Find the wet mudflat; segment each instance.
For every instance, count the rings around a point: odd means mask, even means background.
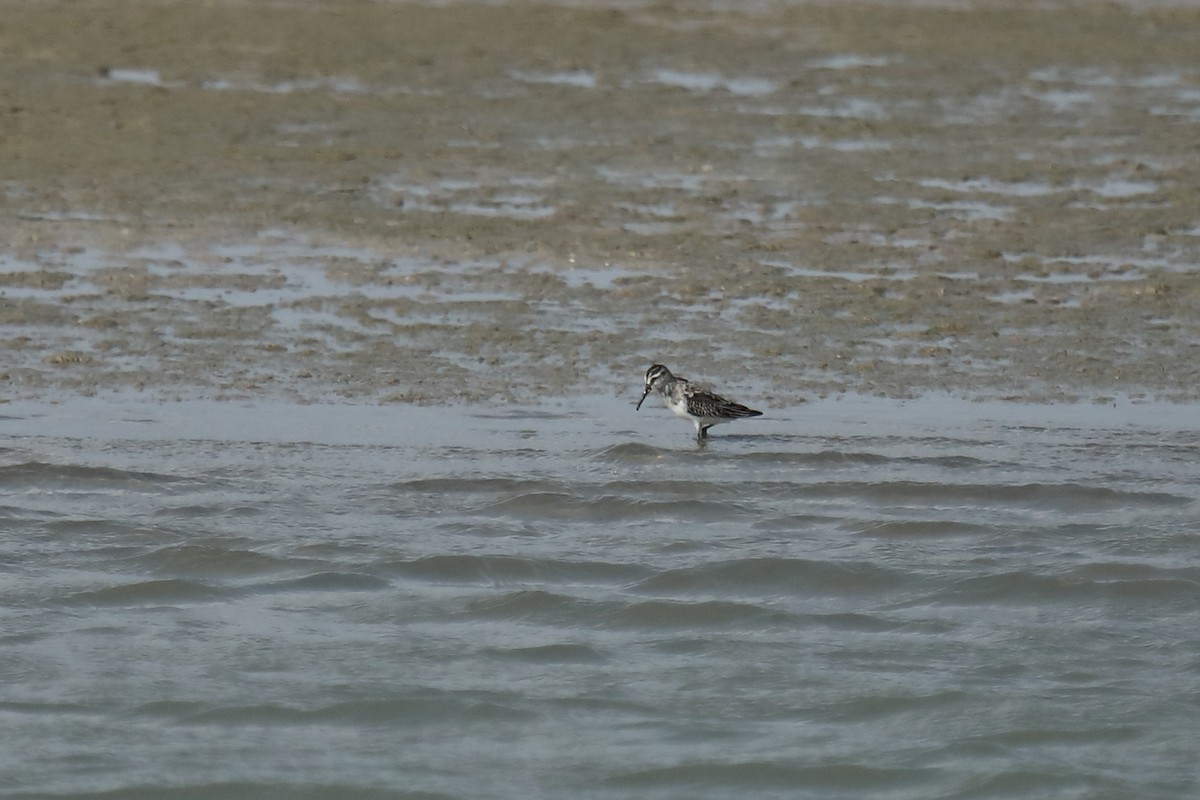
[[[327,4],[51,3],[10,5],[1,35],[3,251],[0,255],[0,342],[9,397],[141,388],[156,396],[338,398],[374,401],[519,400],[592,391],[623,392],[653,360],[731,381],[782,407],[808,396],[851,391],[901,397],[932,390],[1031,400],[1139,395],[1194,399],[1198,378],[1197,254],[1200,244],[1196,133],[1200,120],[1200,10],[1085,3],[1052,8],[987,4],[950,9],[840,4],[834,7],[761,3],[748,10],[680,6]]]

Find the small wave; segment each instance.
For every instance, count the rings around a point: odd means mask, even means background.
[[[171,544],[138,556],[135,560],[156,571],[207,577],[218,576],[235,576],[263,574],[288,568],[295,562],[253,551],[229,548],[215,545]]]
[[[623,584],[644,577],[649,571],[640,566],[606,562],[535,559],[501,555],[447,555],[426,557],[408,561],[392,561],[377,565],[382,569],[407,578],[438,582],[489,584],[511,582]]]
[[[982,798],[1077,797],[1103,797],[1128,798],[1153,796],[1179,798],[1190,796],[1190,793],[1149,794],[1144,783],[1124,780],[1114,775],[1104,780],[1104,790],[1081,791],[1081,786],[1087,786],[1095,780],[1094,773],[1081,773],[1059,766],[1044,768],[1030,766],[1009,768],[998,772],[978,772],[963,784],[960,790],[951,794],[939,795],[947,800],[978,800]],[[1009,758],[1018,763],[1026,760],[1024,753],[1014,753]],[[986,755],[995,755],[991,750]]]
[[[714,600],[695,602],[686,602],[673,600],[654,600],[622,605],[608,616],[608,622],[611,626],[623,628],[676,629],[743,627],[795,627],[800,619],[791,614],[749,603]]]
[[[49,794],[5,794],[8,800],[279,800],[323,798],[337,798],[341,800],[461,800],[461,796],[417,790],[363,788],[355,784],[321,784],[306,780],[298,783],[276,780],[262,782],[242,781],[188,783],[163,777],[162,783],[151,782],[109,790],[101,789]]]
[[[374,698],[342,702],[311,708],[272,704],[243,705],[214,708],[188,714],[181,721],[193,724],[244,725],[290,725],[338,723],[352,725],[384,723],[450,725],[478,722],[526,722],[538,716],[533,712],[517,708],[499,698],[483,692],[431,692],[426,694],[389,698]]]
[[[971,696],[966,692],[958,690],[946,690],[927,694],[886,694],[855,696],[825,705],[806,709],[804,713],[806,718],[819,722],[869,722],[909,714],[930,714],[966,705]]]
[[[725,521],[740,516],[743,512],[737,504],[692,499],[682,500],[647,500],[616,495],[606,495],[595,498],[585,498],[570,494],[554,492],[534,492],[507,498],[483,506],[480,511],[527,517],[606,522],[634,519],[661,520],[681,519],[696,522]]]
[[[893,459],[886,456],[870,452],[825,450],[812,452],[777,451],[755,452],[746,453],[735,456],[738,461],[756,463],[779,464],[819,467],[843,465],[874,465],[887,463]]]
[[[29,488],[79,490],[121,489],[130,490],[153,490],[184,483],[190,483],[192,479],[159,473],[79,465],[60,464],[32,461],[19,464],[0,466],[0,487],[11,489],[21,487]]]
[[[526,407],[506,409],[501,408],[487,411],[475,411],[471,416],[480,419],[516,420],[554,420],[568,418],[570,414],[550,410]]]
[[[896,459],[903,463],[927,465],[958,471],[986,467],[1000,466],[999,464],[970,456],[956,455],[948,455],[944,456],[910,456]],[[1010,463],[1004,463],[1003,466],[1010,467],[1015,466]]]
[[[198,701],[168,700],[158,700],[140,704],[125,711],[123,715],[136,717],[141,716],[176,720],[201,713],[206,710],[206,705]]]
[[[852,531],[863,535],[884,538],[936,538],[960,536],[978,537],[993,534],[999,530],[995,527],[956,521],[938,520],[890,520],[877,522],[857,523],[846,527]]]
[[[633,771],[609,777],[605,783],[632,789],[683,788],[718,788],[748,792],[747,797],[765,789],[781,789],[794,792],[798,786],[810,791],[815,788],[841,792],[887,789],[924,782],[933,774],[933,770],[918,768],[883,768],[851,763],[805,766],[775,762],[741,762],[721,764],[710,761],[696,761],[669,766]]]
[[[98,542],[103,541],[113,543],[110,553],[127,552],[140,552],[143,545],[161,542],[174,542],[179,540],[179,532],[157,524],[147,524],[142,520],[102,519],[86,516],[74,518],[58,518],[44,523],[44,529],[63,541]]]
[[[1136,579],[1093,579],[1077,571],[1052,575],[1037,574],[1026,571],[1015,571],[1001,574],[971,577],[958,581],[940,592],[935,599],[948,602],[1026,605],[1047,602],[1095,601],[1108,599],[1143,600],[1158,602],[1181,602],[1200,611],[1200,581],[1168,574]]]
[[[194,504],[173,506],[156,510],[155,515],[160,517],[192,519],[200,519],[212,517],[233,518],[247,518],[260,516],[267,512],[262,506],[258,506],[238,503],[229,505],[218,502],[209,504]]]
[[[76,703],[70,703],[30,701],[0,701],[0,712],[8,714],[14,714],[38,716],[45,715],[66,715],[73,716],[82,715],[103,714],[106,710]]]
[[[990,462],[970,456],[958,455],[930,456],[890,456],[870,451],[828,449],[809,452],[783,451],[761,451],[745,453],[733,456],[736,460],[745,462],[826,468],[842,466],[919,465],[960,471],[990,466]]]
[[[1163,492],[1138,492],[1070,483],[1062,484],[955,484],[896,481],[892,482],[825,482],[809,486],[797,485],[796,492],[815,497],[851,497],[869,501],[934,506],[1021,506],[1069,511],[1108,511],[1132,507],[1177,506],[1193,502],[1191,498]]]
[[[494,656],[504,659],[539,664],[601,664],[608,660],[604,654],[594,648],[581,644],[566,643],[508,649],[493,649],[488,651]]]
[[[701,480],[627,480],[623,479],[605,482],[601,486],[603,491],[620,496],[650,496],[661,497],[666,496],[676,499],[681,499],[725,497],[735,498],[744,495],[744,487],[718,484]]]
[[[260,591],[282,592],[295,591],[371,591],[389,588],[390,584],[387,580],[376,576],[359,573],[333,572],[321,572],[299,578],[280,581],[258,587]]]
[[[832,525],[838,523],[841,518],[833,516],[812,514],[790,514],[782,516],[766,517],[755,522],[752,527],[757,530],[772,531],[784,531],[807,530],[820,525]]]
[[[634,442],[625,442],[589,452],[591,457],[599,460],[620,462],[641,463],[659,460],[667,457],[676,455],[675,451],[653,447],[645,444]]]
[[[662,572],[638,583],[636,589],[643,592],[720,594],[724,593],[783,594],[822,594],[871,593],[903,585],[904,579],[901,574],[870,563],[850,563],[774,558],[752,558],[720,562]]]
[[[230,597],[234,592],[195,581],[182,579],[165,579],[148,581],[74,593],[64,598],[63,602],[70,605],[125,606],[148,606],[199,603],[219,601]]]
[[[586,608],[587,603],[575,597],[539,590],[522,590],[480,600],[469,603],[465,612],[466,616],[475,617],[517,619],[550,616],[558,618],[570,618],[577,623],[580,611]]]
[[[1167,582],[1182,581],[1200,585],[1200,567],[1165,567],[1141,563],[1117,562],[1103,562],[1083,565],[1076,568],[1072,574],[1090,580],[1112,582],[1148,582],[1163,581]]]
[[[1048,745],[1066,745],[1077,746],[1093,744],[1106,744],[1126,742],[1137,738],[1139,730],[1134,726],[1114,724],[1100,727],[1066,728],[1015,728],[967,738],[960,743],[965,749],[972,750],[989,749],[995,746],[1007,748],[1023,748]]]
[[[60,520],[64,514],[49,510],[25,508],[20,506],[0,505],[0,522],[17,521],[22,525],[31,520],[45,521],[52,520]]]
[[[563,487],[560,482],[540,480],[486,477],[440,477],[408,480],[390,484],[395,490],[440,494],[452,493],[523,492],[534,492],[559,490]]]
[[[909,628],[909,623],[885,619],[871,614],[849,612],[824,614],[805,614],[801,619],[826,628],[837,630],[870,633],[880,633]]]

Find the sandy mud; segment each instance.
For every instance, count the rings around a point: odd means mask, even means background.
[[[855,3],[793,7],[762,2],[745,11],[676,4],[525,4],[60,2],[6,3],[0,38],[0,397],[33,399],[140,389],[153,397],[349,398],[371,402],[519,401],[591,391],[638,396],[641,372],[655,360],[769,406],[842,391],[907,397],[931,391],[1034,401],[1122,396],[1194,400],[1200,391],[1200,9],[965,3],[949,9]]]

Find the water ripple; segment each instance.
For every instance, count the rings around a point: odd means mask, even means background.
[[[32,461],[24,463],[0,466],[0,487],[11,489],[28,489],[70,491],[96,491],[107,490],[160,491],[177,489],[182,484],[196,484],[193,479],[161,473],[71,464],[60,464]]]
[[[62,602],[70,605],[93,606],[140,606],[183,605],[218,601],[232,596],[234,591],[212,586],[202,582],[183,579],[166,579],[139,582],[73,593],[63,598]]]
[[[301,427],[270,410],[280,441],[264,436],[262,419],[237,406],[155,410],[207,431],[236,428],[245,438],[128,440],[129,426],[87,422],[73,439],[48,420],[43,437],[23,435],[17,464],[0,470],[0,608],[4,617],[0,771],[31,796],[187,797],[481,795],[462,753],[498,796],[757,798],[1087,796],[1188,797],[1200,658],[1192,629],[1200,613],[1200,561],[1195,550],[1200,463],[1187,457],[1192,418],[1171,430],[1083,426],[1078,409],[1050,425],[1035,408],[1030,423],[896,425],[889,413],[820,417],[819,402],[804,407],[807,432],[722,437],[703,449],[670,438],[674,450],[612,439],[611,420],[630,411],[625,403],[610,413],[480,414],[439,406],[391,443],[373,444],[396,424],[396,409],[304,408]],[[363,440],[341,444],[292,441],[295,429]],[[281,767],[261,773],[243,768],[247,751]],[[388,791],[375,794],[361,783],[363,765]],[[225,764],[231,781],[209,783],[213,763]],[[177,786],[159,785],[166,763]]]
[[[410,579],[427,581],[461,583],[536,582],[573,583],[614,583],[621,584],[643,577],[647,571],[644,567],[601,561],[570,561],[554,559],[525,558],[503,555],[441,555],[421,558],[410,561],[387,561],[376,565],[379,569]]]
[[[782,594],[855,593],[877,593],[904,585],[908,580],[904,573],[867,563],[845,563],[779,558],[749,558],[666,571],[637,583],[638,591],[660,593],[751,593],[761,595]]]
[[[786,790],[793,793],[799,787],[847,792],[885,790],[916,784],[933,776],[933,770],[918,768],[882,768],[849,762],[815,766],[806,766],[768,761],[727,763],[707,761],[691,761],[672,766],[625,772],[608,778],[605,782],[626,789],[650,790],[667,786],[675,790],[688,787],[696,789],[716,787],[722,790],[754,793],[766,790]]]
[[[740,506],[728,503],[699,500],[647,500],[614,495],[591,498],[560,492],[535,492],[522,494],[486,504],[478,511],[524,518],[585,520],[599,522],[609,522],[630,519],[676,519],[697,522],[714,522],[733,519],[746,513]]]
[[[628,604],[623,604],[607,615],[607,624],[621,628],[633,628],[664,631],[679,629],[730,629],[796,627],[802,623],[802,618],[794,614],[764,607],[756,604],[716,600],[689,602],[670,600],[653,600]]]

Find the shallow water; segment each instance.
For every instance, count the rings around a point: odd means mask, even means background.
[[[816,798],[1195,797],[1194,747],[1200,701],[1200,550],[1197,540],[1200,439],[1192,407],[1143,404],[1049,406],[864,400],[825,401],[716,429],[710,445],[698,450],[686,425],[657,407],[633,414],[631,397],[510,409],[123,403],[92,400],[5,406],[0,454],[0,770],[8,796],[300,797],[811,797]]]

